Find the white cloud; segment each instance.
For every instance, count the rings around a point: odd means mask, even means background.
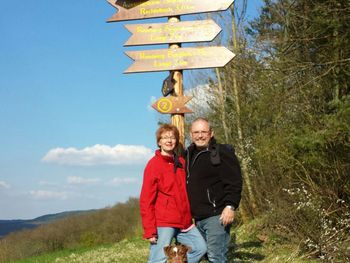
[[[143,164],[152,156],[152,150],[144,146],[136,145],[121,145],[119,144],[113,147],[106,145],[95,144],[94,146],[81,149],[77,149],[72,147],[68,148],[56,148],[52,149],[43,157],[42,161],[46,162],[55,163],[66,165],[90,166],[95,165],[104,165]]]
[[[41,190],[34,190],[29,192],[31,196],[37,199],[63,199],[61,200],[67,199],[69,194],[66,192],[51,191]]]
[[[0,181],[0,188],[2,188],[9,189],[10,187],[11,186],[7,183],[3,181]]]
[[[75,185],[83,185],[96,183],[100,181],[100,179],[96,178],[86,178],[74,176],[70,176],[72,177],[68,177],[67,180],[68,184]]]
[[[127,184],[134,184],[138,182],[139,181],[135,178],[114,178],[111,182],[112,185],[117,186]]]
[[[58,183],[46,181],[39,181],[39,185],[44,186],[58,186]]]

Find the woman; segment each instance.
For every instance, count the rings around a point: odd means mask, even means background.
[[[154,157],[151,158],[145,168],[142,188],[140,198],[140,209],[144,234],[142,236],[150,242],[150,253],[148,263],[166,262],[166,257],[163,249],[172,242],[173,236],[179,242],[191,248],[191,251],[187,253],[189,263],[199,262],[200,258],[206,253],[206,245],[204,240],[199,232],[192,222],[189,203],[186,190],[186,179],[184,159],[175,155],[175,150],[179,143],[179,133],[176,127],[168,124],[164,124],[157,130],[156,135],[157,144],[159,148],[155,153]]]

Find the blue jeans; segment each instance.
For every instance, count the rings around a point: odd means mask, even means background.
[[[208,259],[210,263],[223,263],[227,262],[227,256],[228,248],[230,240],[230,229],[231,225],[223,226],[219,219],[220,215],[215,216],[211,217],[205,219],[196,221],[196,225],[198,229],[204,238],[207,244],[207,253]]]
[[[178,242],[187,246],[191,247],[191,251],[187,253],[188,263],[197,263],[202,257],[206,252],[206,244],[202,236],[196,227],[193,228],[187,232],[181,232],[179,229],[170,227],[158,227],[157,229],[158,239],[156,244],[151,244],[150,249],[150,253],[148,263],[165,263],[167,259],[164,251],[164,247],[170,245],[174,236]]]

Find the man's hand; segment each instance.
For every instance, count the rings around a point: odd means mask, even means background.
[[[234,221],[234,215],[235,215],[233,210],[231,208],[227,207],[225,207],[220,217],[220,220],[224,226],[226,226],[230,224]]]

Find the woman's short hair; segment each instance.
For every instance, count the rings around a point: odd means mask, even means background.
[[[176,146],[178,145],[179,141],[179,132],[176,126],[175,126],[171,124],[162,124],[158,129],[157,128],[156,135],[157,146],[161,138],[161,135],[165,132],[172,131],[176,139]]]

